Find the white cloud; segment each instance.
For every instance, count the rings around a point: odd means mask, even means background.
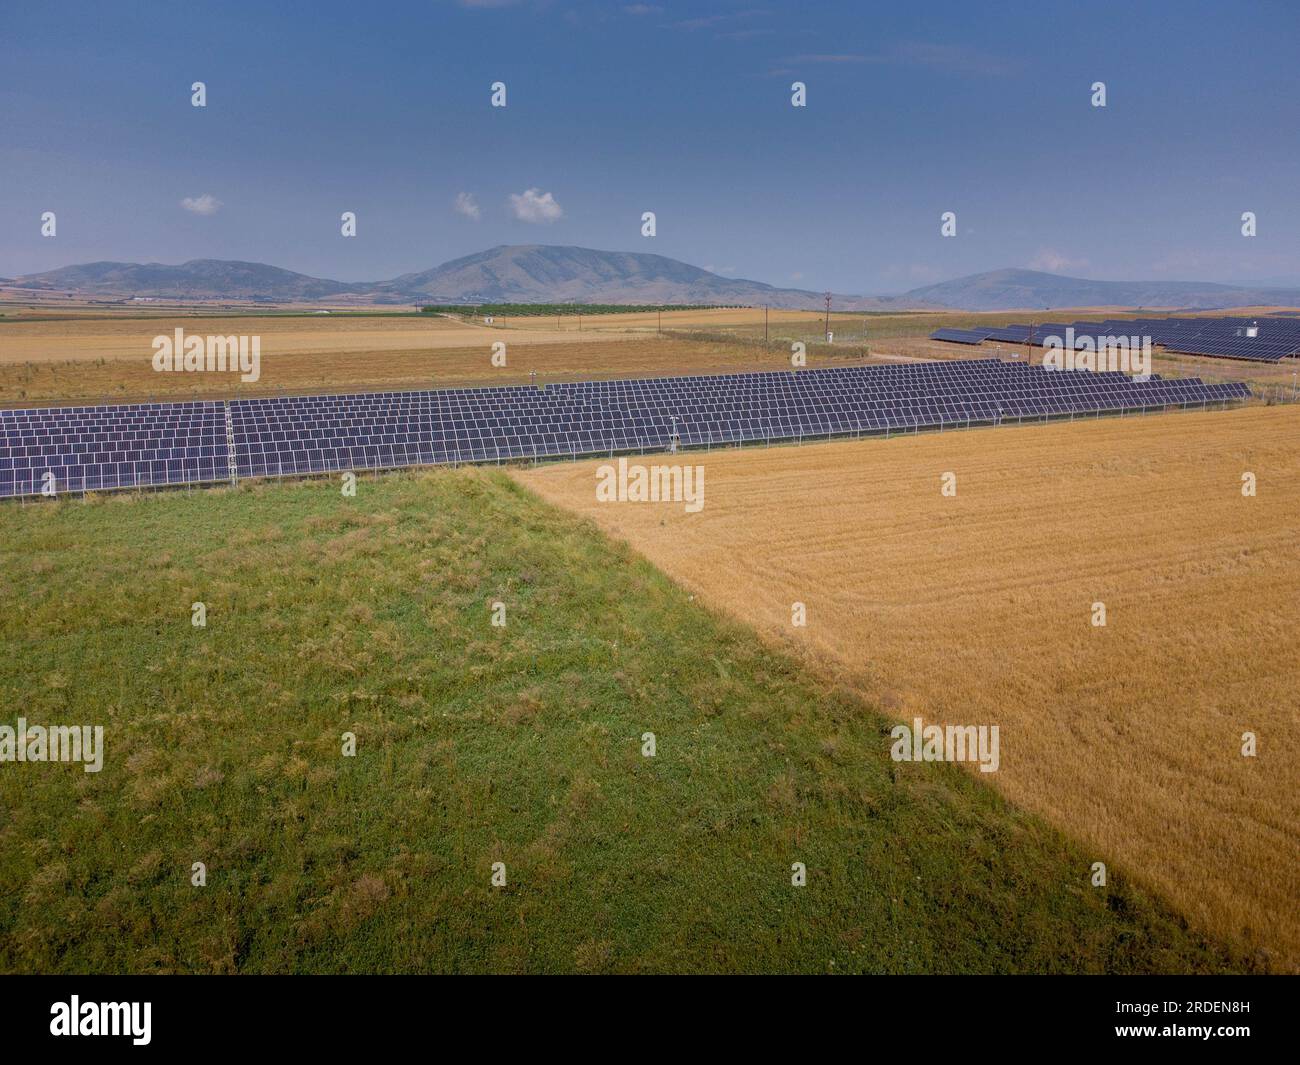
[[[877,61],[872,57],[860,54],[802,54],[791,57],[790,62],[801,64],[826,64],[867,63]]]
[[[184,197],[179,204],[186,210],[196,214],[208,216],[214,214],[223,206],[222,202],[210,194],[206,193],[196,197]]]
[[[1071,258],[1052,249],[1042,249],[1029,263],[1029,268],[1054,273],[1085,270],[1089,266],[1087,258]]]
[[[782,60],[786,67],[801,67],[811,64],[862,64],[907,66],[937,69],[959,74],[995,77],[1008,73],[1011,67],[1000,58],[965,47],[928,42],[909,42],[896,45],[885,51],[876,53],[824,53],[796,55]]]
[[[935,68],[962,74],[996,77],[1008,74],[1013,67],[999,57],[966,47],[928,42],[911,42],[894,48],[891,59],[900,64]]]
[[[481,209],[472,193],[464,192],[459,192],[455,198],[453,206],[457,213],[476,221],[481,217]]]
[[[742,10],[737,12],[707,15],[670,23],[670,28],[688,30],[692,31],[722,26],[764,15],[766,12],[759,10]]]
[[[516,218],[526,222],[544,224],[552,223],[563,216],[563,210],[550,192],[543,193],[539,188],[530,188],[519,194],[510,194],[509,199],[510,207]]]

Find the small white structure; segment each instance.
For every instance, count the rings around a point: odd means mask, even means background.
[[[833,343],[833,331],[826,331],[826,343]]]

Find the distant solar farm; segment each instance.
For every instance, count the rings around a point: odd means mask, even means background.
[[[257,478],[429,465],[544,460],[899,433],[1058,418],[1227,405],[1251,395],[1244,383],[1207,384],[1196,378],[1136,379],[1122,373],[1059,373],[1017,362],[979,360],[559,384],[241,400],[0,410],[0,497],[228,482]]]
[[[991,328],[940,328],[930,334],[930,339],[968,345],[978,345],[986,341],[1045,346],[1053,336],[1058,344],[1066,344],[1067,331],[1072,329],[1075,345],[1103,348],[1108,337],[1150,337],[1152,343],[1175,353],[1263,362],[1277,362],[1284,358],[1300,356],[1300,319],[1288,316],[1253,317],[1189,317],[1114,319],[1096,322],[1016,324]]]

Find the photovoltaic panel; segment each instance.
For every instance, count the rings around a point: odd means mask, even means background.
[[[548,459],[913,431],[1015,420],[1224,404],[1250,395],[1244,384],[1208,385],[1195,378],[1139,382],[1121,373],[1063,372],[987,359],[961,361],[561,384],[540,388],[526,386],[291,397],[228,402],[0,411],[0,496],[39,494],[49,482],[57,493],[432,464]]]
[[[983,342],[973,339],[978,332],[985,332],[983,340],[1045,347],[1052,338],[1063,346],[1067,344],[1072,330],[1075,348],[1091,346],[1099,351],[1110,342],[1109,338],[1150,338],[1151,343],[1178,353],[1268,362],[1287,357],[1300,357],[1300,320],[1282,311],[1275,315],[1252,318],[1237,316],[1112,319],[1100,322],[1016,324],[979,331],[942,329],[931,334],[931,338],[973,344]],[[951,334],[964,334],[965,340]]]
[[[932,339],[965,344],[978,344],[990,335],[990,331],[985,330],[948,328],[937,329],[931,336]]]
[[[231,474],[223,403],[210,402],[174,403],[0,411],[0,496],[54,494],[94,490],[206,482],[228,479]]]

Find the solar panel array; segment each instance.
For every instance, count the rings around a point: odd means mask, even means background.
[[[971,344],[979,344],[990,336],[990,331],[986,330],[973,329],[941,328],[931,334],[931,339],[943,340],[956,343]]]
[[[202,403],[0,411],[0,496],[40,494],[52,475],[56,493],[446,463],[547,459],[910,431],[1033,418],[1224,404],[1250,395],[1243,384],[1208,385],[1195,378],[1136,380],[1122,373],[1065,372],[990,359],[979,360],[550,385],[299,397]]]
[[[217,481],[230,478],[228,441],[224,405],[218,402],[172,403],[0,411],[0,496],[39,494],[48,483],[55,493]]]
[[[1173,352],[1269,362],[1300,355],[1300,318],[1280,316],[1258,318],[1222,317],[1115,319],[1097,322],[1014,324],[1008,326],[966,329],[943,328],[932,332],[930,339],[973,345],[988,340],[1016,344],[1046,345],[1048,337],[1056,337],[1062,345],[1067,341],[1067,329],[1073,329],[1076,347],[1091,342],[1095,350],[1101,350],[1112,337],[1150,337],[1152,343]],[[1247,335],[1252,328],[1257,335]]]

